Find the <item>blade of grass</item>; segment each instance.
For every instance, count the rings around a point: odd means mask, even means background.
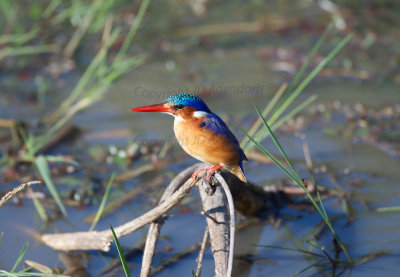
[[[322,200],[317,186],[316,187],[316,192],[319,202],[319,203],[321,207],[321,209],[326,217],[328,217],[325,207]]]
[[[21,261],[23,257],[24,256],[26,251],[29,244],[30,243],[26,242],[20,252],[13,267],[12,266],[11,272],[14,272],[17,267]]]
[[[93,1],[90,6],[86,9],[82,17],[82,19],[77,29],[74,33],[66,46],[64,50],[63,55],[66,59],[67,58],[73,57],[72,56],[86,32],[101,6],[103,1],[99,0],[93,0]]]
[[[267,117],[269,113],[275,106],[278,100],[284,100],[280,102],[284,102],[288,97],[281,97],[284,92],[291,92],[293,88],[297,85],[302,76],[303,76],[306,69],[321,46],[332,27],[331,25],[328,25],[323,34],[319,39],[312,49],[308,55],[306,60],[301,67],[288,87],[283,85],[274,96],[269,103],[265,109],[262,113],[263,117]],[[245,152],[250,151],[251,147],[246,136],[242,142],[242,145]],[[282,125],[287,119],[293,116],[285,116],[285,120],[279,120],[279,125]],[[257,135],[254,137],[259,138],[259,141],[266,137]],[[261,123],[261,121],[257,121],[257,130]],[[250,128],[249,133],[252,137],[254,134]],[[271,125],[273,122],[271,119],[269,122]],[[261,130],[258,134],[262,134]],[[298,106],[297,105],[296,110]],[[243,142],[246,141],[246,143]]]
[[[126,277],[130,277],[131,276],[129,270],[128,266],[126,262],[126,260],[122,252],[122,250],[118,240],[118,238],[115,233],[113,227],[110,225],[111,230],[114,238],[118,253],[123,267],[124,271]]]
[[[298,271],[289,277],[294,277],[298,276],[308,270],[316,266],[321,263],[321,261],[317,261],[319,262],[316,262],[310,265],[305,268]]]
[[[4,270],[0,270],[0,276],[4,276],[11,277],[9,276],[14,277],[20,277]]]
[[[41,203],[39,199],[36,199],[38,198],[34,196],[32,197],[33,203],[37,212],[39,216],[42,220],[44,222],[46,222],[48,219],[47,213],[46,213],[45,209]],[[33,193],[33,191],[31,190],[29,191]]]
[[[77,161],[70,159],[66,159],[66,158],[61,156],[45,155],[44,157],[48,162],[63,163],[69,164],[74,166],[79,167],[79,163]]]
[[[63,204],[55,185],[52,180],[51,176],[50,175],[50,170],[48,166],[47,162],[43,155],[38,155],[40,156],[35,157],[35,162],[36,166],[46,185],[52,196],[53,197],[64,216],[67,216],[67,212]]]
[[[326,250],[325,247],[321,247],[317,245],[314,241],[308,240],[306,240],[306,244],[307,243],[313,247],[319,250],[324,253],[327,259],[331,262],[331,263],[333,267],[336,263],[336,262],[329,254]]]
[[[336,46],[306,77],[299,85],[290,95],[279,107],[274,113],[269,120],[270,123],[273,123],[288,107],[295,99],[304,89],[315,77],[339,52],[350,40],[353,36],[353,33],[350,33],[336,45]]]
[[[118,63],[122,60],[126,53],[130,45],[140,26],[143,19],[148,6],[149,6],[150,0],[143,0],[140,7],[138,12],[126,37],[113,63],[113,65]]]
[[[11,21],[15,14],[15,12],[11,4],[12,1],[6,0],[2,0],[4,1],[0,1],[0,9],[2,12],[5,19],[6,17],[7,22]]]
[[[54,0],[50,1],[46,8],[44,10],[42,14],[42,17],[46,19],[53,13],[62,2],[62,0]]]
[[[272,125],[271,128],[273,131],[280,127],[281,126],[291,118],[292,118],[301,111],[303,110],[312,103],[318,98],[317,95],[312,95],[304,101],[298,105],[292,110],[284,116],[280,118],[277,122]]]
[[[300,178],[298,177],[297,178],[286,169],[274,156],[261,145],[253,138],[247,134],[244,130],[242,130],[250,139],[250,140],[254,142],[258,148],[272,160],[279,167],[297,184],[304,190],[307,196],[310,200],[314,206],[323,218],[329,228],[339,243],[343,251],[350,262],[354,262],[353,261],[342,241],[334,229],[329,219],[330,218],[325,216],[325,215],[302,182]],[[299,175],[296,173],[297,177]],[[270,128],[267,129],[270,130]]]
[[[257,245],[257,247],[261,247],[270,248],[276,249],[289,251],[298,252],[314,256],[318,257],[325,258],[325,256],[321,254],[320,254],[305,250],[296,248],[290,248],[277,246],[271,245]]]
[[[400,206],[393,206],[391,207],[381,207],[376,209],[375,211],[380,212],[400,212]]]
[[[363,256],[362,256],[356,260],[356,264],[359,265],[367,262],[378,257],[390,254],[394,253],[392,252],[394,251],[387,249],[383,249],[385,250],[379,250],[373,251]]]
[[[276,146],[277,147],[284,158],[287,164],[292,169],[292,173],[296,176],[299,182],[302,183],[301,179],[290,160],[288,158],[285,152],[279,142],[276,138],[268,124],[262,115],[261,112],[255,103],[253,103],[253,105],[255,108],[257,112],[259,117],[262,121],[265,127],[267,128],[268,132]]]
[[[290,84],[287,90],[289,92],[298,84],[300,80],[303,76],[305,71],[311,62],[315,55],[322,45],[327,36],[332,29],[332,24],[329,24],[326,28],[324,32],[317,42],[313,47],[307,56],[307,57],[305,61],[300,68],[296,74],[294,78]]]
[[[95,227],[102,215],[104,210],[105,205],[109,196],[110,190],[114,180],[115,176],[115,172],[113,172],[110,178],[108,183],[103,197],[97,213],[89,229],[89,232],[94,230]]]
[[[287,83],[283,83],[281,86],[270,101],[265,108],[262,113],[264,117],[267,117],[280,98],[286,90],[287,88]],[[252,137],[257,131],[261,125],[262,121],[258,118],[251,128],[250,128],[248,132]],[[241,143],[241,147],[246,150],[246,148],[249,143],[249,139],[246,137],[244,137]]]
[[[8,43],[23,44],[31,40],[36,37],[40,30],[40,27],[37,25],[35,25],[29,32],[21,34],[17,34],[1,35],[0,38],[0,44]]]
[[[317,95],[312,95],[304,101],[298,105],[292,110],[282,117],[275,123],[270,128],[274,131],[280,127],[291,118],[292,118],[297,114],[303,110],[317,99]],[[255,134],[254,138],[259,142],[269,136],[269,132],[265,132],[261,129]],[[254,146],[254,144],[251,144],[249,142],[244,150],[246,152],[250,151]],[[262,123],[261,119],[260,122]]]
[[[6,57],[13,56],[30,55],[47,53],[51,52],[55,52],[58,50],[57,49],[56,45],[39,45],[35,46],[28,45],[30,46],[23,46],[14,48],[10,47],[5,48],[0,51],[0,60]]]

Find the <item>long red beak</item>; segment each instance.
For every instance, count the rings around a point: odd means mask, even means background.
[[[131,111],[140,112],[171,112],[171,109],[167,107],[164,106],[164,103],[159,103],[161,104],[158,104],[146,106],[139,107],[131,109]]]

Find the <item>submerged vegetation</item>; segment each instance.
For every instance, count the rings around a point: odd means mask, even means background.
[[[208,3],[204,1],[156,3],[145,0],[133,3],[122,0],[23,1],[3,0],[0,4],[0,107],[7,113],[0,113],[0,196],[6,195],[0,206],[0,276],[73,276],[77,271],[88,273],[87,260],[104,261],[90,275],[137,274],[146,235],[141,234],[132,241],[120,243],[112,227],[116,248],[109,253],[70,253],[49,259],[39,253],[47,246],[31,243],[42,233],[104,229],[126,221],[147,211],[159,200],[165,184],[192,162],[181,155],[172,139],[154,139],[137,133],[155,131],[157,137],[164,137],[157,129],[162,123],[139,123],[140,118],[129,118],[133,125],[115,128],[103,118],[122,119],[108,110],[120,110],[125,98],[115,107],[110,103],[120,96],[113,92],[125,89],[117,83],[124,77],[128,80],[129,100],[150,103],[155,95],[134,93],[144,75],[131,76],[149,66],[152,70],[145,85],[165,81],[164,72],[173,80],[206,88],[197,92],[209,102],[222,100],[233,108],[224,119],[242,133],[240,144],[250,159],[247,169],[250,181],[255,180],[265,209],[240,218],[237,228],[239,240],[233,268],[247,273],[253,267],[267,275],[271,267],[285,267],[290,258],[274,256],[278,249],[304,258],[281,275],[325,274],[336,277],[357,270],[357,266],[400,250],[393,232],[384,243],[379,242],[379,233],[368,234],[374,243],[365,246],[352,236],[353,226],[359,222],[368,228],[369,221],[359,217],[388,217],[387,225],[397,220],[400,205],[398,193],[376,193],[368,185],[382,185],[388,190],[392,189],[399,158],[399,103],[384,103],[372,108],[367,104],[349,104],[333,95],[322,95],[318,86],[348,80],[361,83],[369,82],[377,87],[387,81],[395,85],[399,83],[398,60],[400,53],[388,47],[393,59],[378,76],[360,51],[384,47],[388,40],[378,40],[383,28],[362,30],[351,27],[357,11],[352,5],[334,1],[341,6],[307,6],[311,3],[296,4],[299,14],[288,20],[286,16],[270,12],[271,8],[259,1],[226,3]],[[184,224],[176,217],[168,218],[178,226],[161,235],[152,273],[161,275],[167,267],[176,275],[194,273],[193,264],[185,265],[185,257],[191,255],[208,242],[199,243],[204,219],[198,215],[200,203],[196,194],[190,194],[178,205],[174,213],[191,215]],[[247,79],[240,82],[256,82],[252,76],[239,76],[249,68],[242,69],[250,60],[264,71],[267,64],[276,71],[266,73],[277,77],[268,87],[276,90],[275,94],[264,91],[259,95],[218,94],[209,84],[218,83],[223,71],[239,65],[234,79]],[[372,159],[381,157],[375,152],[370,156],[358,158],[351,156],[360,147],[371,147],[364,151],[380,151],[386,164],[380,173]],[[298,36],[288,44],[281,39],[291,37],[296,31],[308,35],[307,46],[290,46]],[[19,184],[35,179],[43,181],[14,192],[13,201],[5,194]],[[14,219],[14,211],[36,209],[35,219]],[[319,16],[312,28],[303,17],[312,10],[317,14],[322,11],[332,17]],[[12,264],[4,254],[5,244],[20,250]],[[203,270],[211,274],[212,260],[205,251]],[[9,235],[15,229],[23,240],[24,246],[15,243]],[[255,110],[238,108],[237,101],[248,107],[253,99]],[[261,227],[269,233],[265,236],[252,230]],[[205,52],[211,60],[201,61]],[[278,166],[277,170],[268,167],[272,162]],[[337,159],[331,148],[342,155]],[[184,270],[173,268],[183,263]],[[180,234],[183,228],[190,236]],[[105,125],[97,129],[91,125]],[[338,147],[336,139],[344,143]]]

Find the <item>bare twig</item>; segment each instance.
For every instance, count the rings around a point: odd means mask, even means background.
[[[159,236],[162,225],[162,221],[159,220],[158,222],[154,223],[151,224],[149,228],[145,246],[145,249],[143,254],[141,271],[140,275],[141,277],[145,277],[150,276],[152,262],[153,260],[156,244]]]
[[[163,220],[158,220],[151,224],[148,233],[146,243],[143,255],[141,271],[140,277],[146,277],[150,275],[152,261],[153,259],[156,245],[163,222]],[[192,173],[198,169],[207,166],[204,164],[197,164],[188,168],[175,177],[165,191],[163,195],[160,200],[160,204],[164,202],[183,184],[185,180],[189,179]]]
[[[42,182],[40,181],[31,181],[22,184],[15,188],[11,191],[7,193],[1,198],[0,203],[0,207],[4,205],[5,203],[19,192],[24,189],[34,184],[39,184]]]
[[[58,234],[45,234],[41,237],[43,242],[54,249],[67,251],[76,250],[96,250],[109,251],[113,240],[112,232],[108,229],[100,232],[95,231],[89,232],[78,232]],[[121,237],[127,235],[152,222],[170,210],[184,198],[189,191],[195,184],[192,179],[188,179],[181,187],[175,192],[164,202],[143,215],[135,219],[117,227],[114,230],[118,237]],[[177,178],[183,175],[179,174],[174,180],[178,185],[182,181],[182,178]],[[167,190],[171,187],[170,185]]]
[[[206,227],[204,233],[203,239],[202,241],[200,251],[197,260],[198,263],[196,271],[196,276],[199,277],[201,276],[202,262],[203,262],[204,254],[206,247],[208,239],[208,227]]]
[[[213,221],[213,222],[217,224],[223,223],[225,222],[219,222],[213,217],[206,212],[204,211],[202,211],[201,214]]]
[[[203,207],[206,213],[214,219],[206,218],[206,220],[209,230],[211,248],[214,260],[215,268],[215,277],[227,277],[227,267],[229,259],[229,229],[228,225],[229,215],[226,198],[223,193],[223,189],[219,186],[216,188],[215,192],[212,196],[208,195],[205,185],[199,184],[199,189]]]

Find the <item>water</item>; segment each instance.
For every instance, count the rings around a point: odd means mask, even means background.
[[[85,150],[96,144],[107,145],[113,144],[123,146],[131,139],[171,141],[173,137],[171,116],[157,114],[138,114],[128,111],[134,107],[161,102],[172,93],[197,91],[205,100],[211,109],[227,120],[236,134],[241,132],[232,123],[249,124],[257,117],[251,101],[264,108],[281,83],[291,79],[290,64],[281,64],[282,50],[295,50],[293,66],[303,59],[316,38],[301,32],[292,32],[289,36],[266,38],[253,37],[254,47],[251,40],[239,45],[240,36],[218,42],[213,49],[198,48],[151,59],[147,64],[128,74],[111,89],[103,101],[76,117],[73,122],[83,130],[83,134],[68,148],[76,159],[99,171],[92,175],[107,180],[114,166],[102,166],[100,171],[90,160]],[[335,196],[324,200],[328,215],[338,217],[333,225],[355,259],[372,252],[384,250],[393,252],[346,271],[347,276],[397,276],[399,269],[397,254],[400,250],[399,212],[383,213],[374,211],[377,207],[400,206],[400,159],[366,141],[347,139],[340,135],[329,135],[326,129],[350,125],[340,110],[329,116],[312,114],[311,109],[335,100],[354,109],[354,105],[360,103],[371,109],[379,109],[388,104],[400,104],[399,84],[392,80],[382,82],[378,72],[387,54],[383,53],[384,57],[375,61],[363,62],[361,68],[366,67],[374,77],[363,81],[345,73],[329,75],[327,71],[309,86],[294,104],[314,94],[319,96],[312,108],[302,112],[307,124],[299,131],[305,134],[314,167],[328,169],[314,174],[317,184],[336,189],[337,184],[344,190],[354,210],[354,221],[349,222],[342,207],[344,201]],[[322,219],[309,208],[297,211],[287,207],[279,212],[280,226],[276,227],[265,219],[238,233],[235,252],[237,256],[234,276],[290,276],[316,262],[299,253],[260,247],[254,245],[272,245],[295,248],[299,242],[304,249],[313,250],[304,240],[315,240],[308,233]],[[68,207],[69,217],[44,225],[38,217],[31,200],[24,199],[22,207],[9,203],[0,210],[2,241],[0,256],[0,268],[10,269],[25,241],[30,243],[24,259],[30,259],[51,267],[63,265],[56,252],[33,239],[36,232],[55,232],[86,231],[90,225],[83,220],[98,209],[98,203],[92,203],[84,209]],[[163,228],[154,265],[201,240],[206,221],[199,214],[201,206],[196,189],[193,189],[189,203],[183,205],[190,210],[175,209]],[[98,223],[96,230],[108,229],[109,224],[117,226],[149,210],[160,195],[160,188],[141,195]],[[244,165],[248,178],[261,185],[280,184],[287,177],[274,165],[264,164],[251,160]],[[302,140],[292,132],[279,132],[278,137],[290,157],[295,160],[302,177],[309,177],[302,149]],[[193,252],[154,276],[187,276],[195,269],[197,252]],[[94,251],[89,252],[88,270],[94,276],[118,255],[114,247],[108,256]],[[22,113],[17,110],[21,103],[18,99],[10,105],[2,101],[3,112],[11,118],[23,119],[37,112],[32,104]],[[196,161],[188,157],[155,174],[163,175],[162,188],[170,177]],[[304,272],[301,276],[333,276],[331,266],[316,266]],[[147,230],[141,230],[120,240],[124,247],[131,247],[145,237]],[[333,254],[331,233],[325,230],[316,242]],[[149,176],[140,176],[124,183],[122,191],[145,184],[150,180]],[[211,276],[213,271],[212,253],[208,249],[205,256],[203,276]],[[345,50],[337,59],[342,61],[361,54],[350,48]],[[138,274],[141,261],[140,255],[128,260],[133,267],[134,276]],[[270,140],[263,144],[277,154]],[[17,184],[4,184],[0,190],[5,191]],[[177,147],[170,155],[183,152]],[[86,175],[88,171],[82,170],[76,174]],[[70,188],[64,184],[60,189],[66,191]],[[287,12],[288,6],[277,6]],[[116,167],[121,172],[129,168]],[[393,144],[398,148],[398,141]]]

